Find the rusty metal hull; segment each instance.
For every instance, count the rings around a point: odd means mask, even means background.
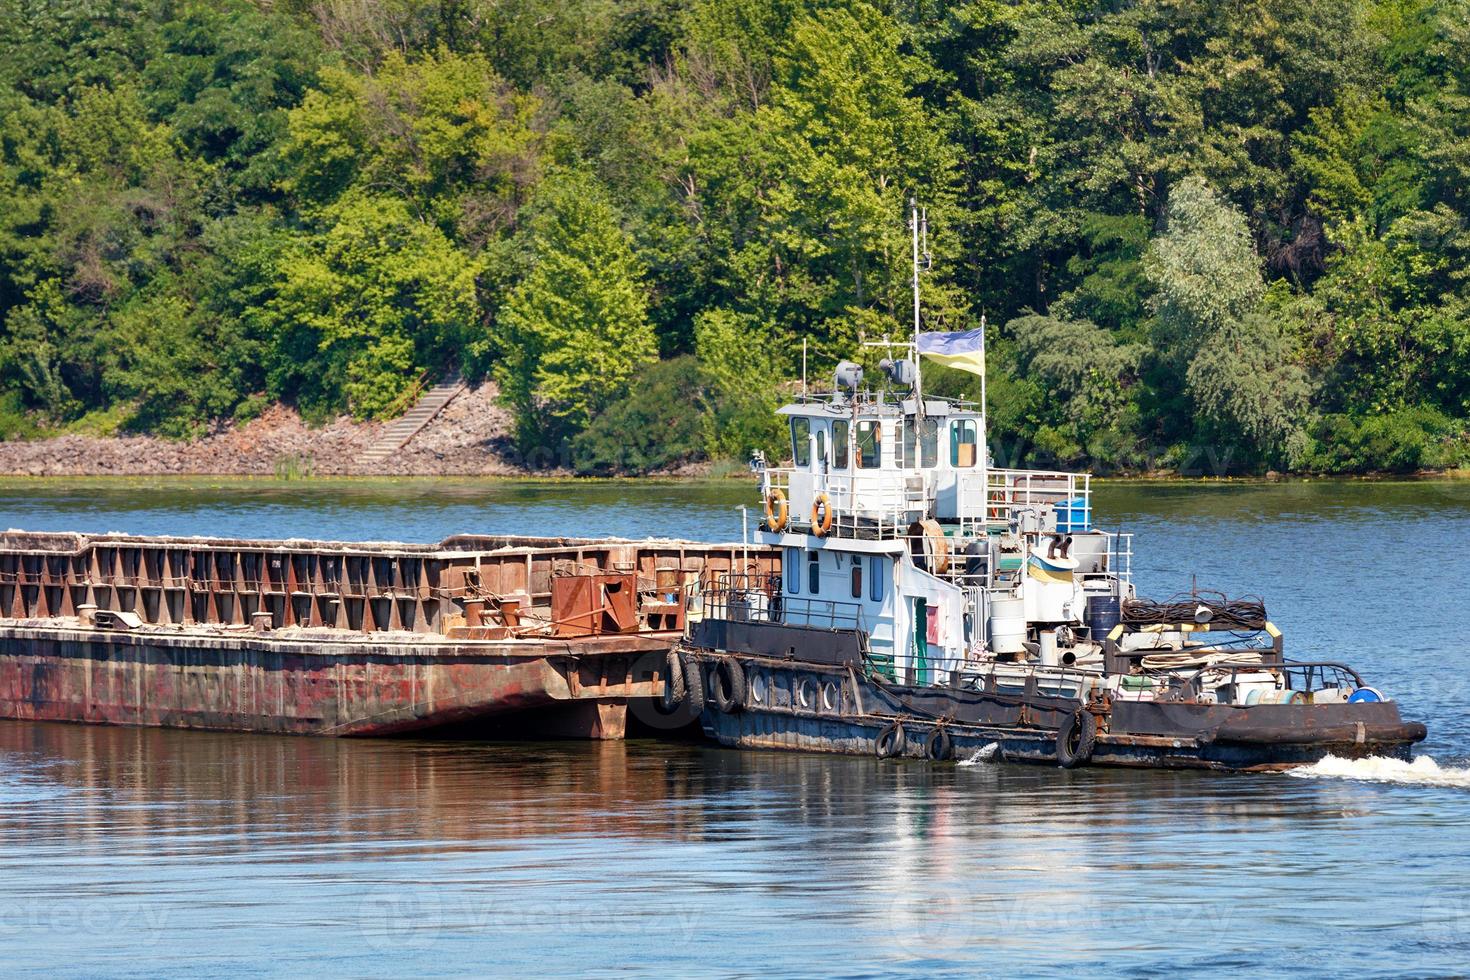
[[[983,750],[1006,762],[1058,765],[1057,732],[1064,719],[1080,707],[1076,700],[1038,696],[1006,696],[965,689],[903,686],[875,680],[851,668],[817,664],[781,663],[761,658],[736,658],[743,663],[749,691],[745,704],[721,712],[708,697],[700,722],[707,736],[726,746],[750,749],[780,749],[874,756],[880,736],[897,720],[904,728],[904,744],[896,756],[929,759],[929,735],[942,726],[953,748],[951,758],[965,758]],[[1402,721],[1393,703],[1346,705],[1236,709],[1224,706],[1174,721],[1174,731],[1156,721],[1149,732],[1130,730],[1125,721],[1099,733],[1088,765],[1228,771],[1273,771],[1308,765],[1330,755],[1345,758],[1376,756],[1408,758],[1413,745],[1425,737],[1424,725]],[[1257,722],[1245,723],[1244,713],[1256,712]]]
[[[674,636],[648,635],[557,641],[458,642],[414,639],[244,636],[233,637],[143,632],[122,633],[41,626],[0,626],[0,718],[315,735],[382,735],[534,709],[583,706],[568,733],[594,737],[622,737],[622,708],[630,697],[648,697],[658,693],[658,668]]]
[[[430,544],[82,535],[0,531],[0,718],[298,734],[377,735],[520,713],[528,730],[601,739],[622,737],[628,699],[658,695],[661,667],[683,621],[686,595],[734,568],[779,568],[777,553],[738,545],[649,540],[459,536]]]

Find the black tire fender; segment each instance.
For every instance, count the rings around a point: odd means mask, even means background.
[[[1078,708],[1064,721],[1058,731],[1056,739],[1056,756],[1060,767],[1071,769],[1084,764],[1090,760],[1094,750],[1097,730],[1097,723],[1095,717],[1083,708]]]
[[[902,755],[907,745],[905,732],[900,721],[894,721],[884,728],[877,737],[874,744],[875,753],[880,760]]]
[[[953,750],[953,741],[945,726],[939,725],[930,732],[925,741],[925,751],[928,758],[934,761],[945,761],[951,758]]]
[[[745,674],[742,666],[735,658],[725,657],[717,661],[714,668],[712,689],[717,707],[724,713],[732,713],[745,707],[747,688]]]
[[[696,716],[702,712],[706,703],[704,675],[700,661],[691,656],[686,656],[683,660],[682,676],[691,713]]]
[[[678,649],[670,649],[666,658],[662,705],[665,710],[671,712],[684,702],[687,695],[682,661]]]

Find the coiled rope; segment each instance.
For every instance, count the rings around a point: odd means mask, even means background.
[[[1204,620],[1212,630],[1264,630],[1267,623],[1265,604],[1259,597],[1247,597],[1233,600],[1218,592],[1207,591],[1195,593],[1181,593],[1162,603],[1146,599],[1128,599],[1123,602],[1121,611],[1123,623],[1133,626],[1179,624],[1201,622],[1197,615],[1202,606],[1209,611],[1208,618]]]

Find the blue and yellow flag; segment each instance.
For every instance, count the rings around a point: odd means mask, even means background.
[[[984,331],[982,327],[966,331],[952,332],[923,332],[918,335],[917,347],[919,354],[945,366],[984,376],[985,350]]]

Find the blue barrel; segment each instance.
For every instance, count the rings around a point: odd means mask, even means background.
[[[1056,519],[1056,529],[1058,533],[1085,533],[1091,531],[1090,501],[1086,496],[1059,502],[1055,505]]]
[[[1086,614],[1086,621],[1094,641],[1100,641],[1116,627],[1121,620],[1121,599],[1114,595],[1089,595],[1087,599]]]

